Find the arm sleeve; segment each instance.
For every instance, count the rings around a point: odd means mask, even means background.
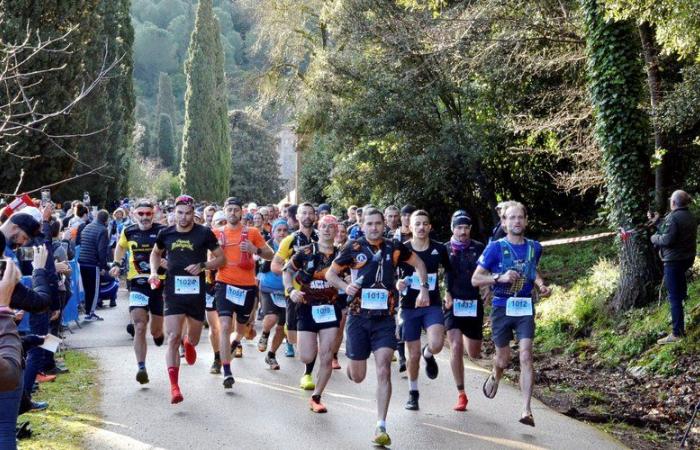
[[[17,309],[21,309],[33,313],[38,313],[47,310],[51,304],[51,293],[45,269],[37,269],[33,271],[32,286],[32,290],[19,283],[16,285],[11,298],[10,307]]]
[[[656,234],[651,237],[651,242],[655,245],[662,247],[667,247],[671,245],[676,241],[678,233],[678,227],[675,219],[672,218],[669,222],[669,225],[665,233],[661,234]]]

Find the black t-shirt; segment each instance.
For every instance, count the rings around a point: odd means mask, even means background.
[[[484,250],[484,244],[478,241],[471,240],[466,248],[463,250],[455,252],[449,242],[445,244],[451,263],[451,270],[445,270],[445,278],[448,291],[454,299],[469,300],[480,299],[479,293],[479,289],[473,286],[471,282],[472,276],[478,265],[478,260]]]
[[[130,265],[128,275],[129,279],[139,276],[148,276],[150,273],[150,255],[160,231],[166,227],[158,223],[154,223],[150,229],[146,230],[140,230],[137,224],[133,224],[127,227],[122,231],[123,235],[123,241],[120,235],[120,240],[123,248],[128,249],[130,253],[129,261]],[[165,270],[159,267],[158,272],[159,276],[165,274]]]
[[[395,288],[395,270],[399,263],[407,261],[412,256],[412,251],[403,244],[396,240],[382,239],[379,246],[371,245],[364,236],[356,240],[350,240],[342,249],[334,261],[332,267],[339,275],[347,270],[351,270],[353,281],[358,283],[362,289],[381,288],[389,291],[388,311],[393,314],[397,296]],[[350,306],[351,312],[356,313],[360,312],[361,298],[361,294],[356,296]]]
[[[219,247],[218,241],[212,230],[202,225],[194,224],[192,229],[186,233],[177,232],[176,226],[171,226],[161,230],[156,240],[156,246],[160,249],[164,249],[168,261],[168,265],[165,288],[166,297],[172,299],[203,298],[205,285],[205,275],[203,270],[198,277],[194,277],[185,271],[186,267],[192,264],[207,262],[207,251],[213,251]]]
[[[410,241],[403,244],[418,255],[425,264],[428,276],[430,302],[430,306],[441,306],[442,304],[438,280],[438,272],[440,265],[447,271],[451,270],[450,260],[448,254],[444,245],[434,240],[430,240],[427,250],[419,251],[413,249]],[[413,266],[404,263],[399,265],[399,274],[400,278],[411,277],[410,285],[401,296],[401,308],[414,309],[416,300],[420,290],[420,281],[417,275]]]
[[[295,253],[290,262],[290,268],[296,273],[293,279],[295,289],[299,289],[307,295],[305,297],[308,303],[317,304],[334,303],[338,295],[338,290],[328,283],[325,278],[326,272],[339,252],[334,246],[332,254],[326,254],[321,251],[316,241],[302,250]]]

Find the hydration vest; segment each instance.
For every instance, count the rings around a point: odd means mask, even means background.
[[[509,270],[514,270],[526,278],[524,284],[530,283],[534,283],[537,275],[536,267],[535,248],[533,241],[525,239],[527,247],[525,260],[522,263],[516,262],[513,247],[504,237],[497,241],[500,247],[501,253],[501,269],[503,274]],[[511,285],[498,283],[493,290],[496,297],[507,297],[518,294],[516,293],[509,292]]]

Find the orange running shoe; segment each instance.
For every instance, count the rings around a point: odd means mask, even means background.
[[[333,358],[332,363],[332,369],[337,370],[341,369],[341,367],[337,358]]]
[[[38,373],[36,377],[36,382],[41,383],[50,382],[54,382],[56,379],[56,375],[47,375],[40,373]]]
[[[468,398],[466,394],[464,393],[460,393],[457,402],[453,408],[456,411],[466,411],[468,402]]]
[[[309,402],[310,410],[314,412],[315,413],[326,413],[327,411],[326,407],[319,401],[315,401],[312,396],[309,400]]]
[[[171,404],[176,404],[182,402],[184,399],[181,393],[180,389],[178,385],[171,385]]]
[[[197,357],[197,353],[195,348],[190,342],[186,335],[183,339],[183,344],[185,351],[185,359],[188,365],[193,365],[196,361]]]

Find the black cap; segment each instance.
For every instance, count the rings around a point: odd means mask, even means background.
[[[331,213],[331,207],[329,204],[323,203],[318,206],[318,212],[325,211],[329,213]]]
[[[409,215],[413,213],[417,209],[415,206],[410,204],[406,204],[406,205],[402,207],[401,211],[401,215]]]
[[[231,197],[227,198],[224,204],[225,206],[234,205],[238,206],[241,208],[243,208],[243,204],[241,200],[240,200],[236,197]]]
[[[459,210],[454,213],[452,217],[451,228],[453,229],[458,226],[463,225],[472,225],[472,221],[470,217],[464,210]]]
[[[298,207],[297,203],[292,205],[290,205],[287,209],[287,216],[290,217],[295,217],[297,213]]]
[[[10,221],[17,226],[28,235],[30,239],[39,237],[43,238],[44,236],[41,232],[41,224],[36,220],[29,214],[23,213],[19,213],[11,216]]]

